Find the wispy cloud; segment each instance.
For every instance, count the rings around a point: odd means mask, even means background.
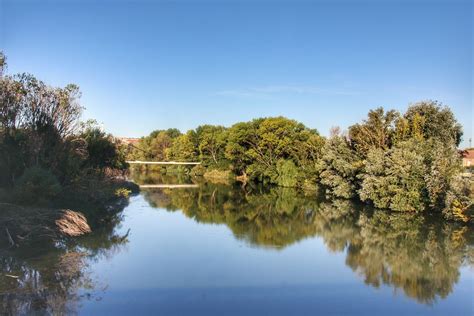
[[[279,94],[296,94],[303,95],[301,94],[328,95],[356,95],[361,93],[356,91],[347,89],[336,89],[324,88],[315,86],[293,85],[275,85],[271,86],[266,86],[250,88],[240,89],[235,89],[219,91],[213,94],[220,96],[242,97],[247,98],[270,98]]]

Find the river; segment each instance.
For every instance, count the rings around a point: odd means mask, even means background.
[[[282,188],[266,188],[226,184],[201,183],[195,188],[145,189],[138,195],[131,197],[129,204],[102,228],[87,236],[68,242],[22,249],[1,258],[3,272],[0,278],[0,307],[5,314],[30,314],[34,313],[100,315],[158,314],[167,315],[383,315],[472,315],[474,286],[474,232],[471,228],[413,214],[393,214],[375,210],[344,200],[325,200],[313,194]]]

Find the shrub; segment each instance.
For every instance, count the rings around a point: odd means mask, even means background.
[[[474,206],[473,192],[469,180],[465,179],[460,176],[458,176],[450,181],[449,186],[450,187],[446,195],[445,200],[445,207],[443,210],[443,214],[447,219],[468,222],[473,220]]]
[[[115,196],[119,197],[128,198],[132,192],[132,191],[125,188],[119,188],[115,190]]]
[[[14,193],[15,199],[19,202],[27,204],[32,203],[39,204],[43,204],[52,200],[61,192],[61,186],[57,178],[53,175],[51,171],[37,167],[33,167],[26,169],[22,176],[17,180]]]
[[[214,170],[207,171],[204,173],[204,177],[207,179],[230,179],[231,177],[231,171],[229,170],[222,170],[212,169]]]
[[[200,165],[195,165],[197,166],[193,167],[190,173],[191,176],[199,176],[197,177],[203,176],[206,172],[206,168],[204,166]]]

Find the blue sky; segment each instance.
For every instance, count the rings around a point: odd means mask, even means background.
[[[30,72],[52,85],[61,86],[71,82],[79,85],[83,94],[82,103],[86,108],[83,118],[95,118],[116,136],[143,136],[155,129],[174,127],[186,130],[205,123],[228,125],[257,117],[283,115],[300,121],[326,135],[332,126],[347,127],[365,117],[369,109],[381,106],[403,110],[412,102],[434,98],[450,106],[465,129],[464,146],[473,134],[472,74],[473,6],[471,1],[223,1],[46,1],[0,0],[0,47],[8,55],[9,73]]]

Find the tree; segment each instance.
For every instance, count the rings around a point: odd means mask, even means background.
[[[49,169],[60,178],[67,172],[68,165],[61,160],[65,155],[69,156],[78,155],[77,147],[70,144],[77,129],[79,118],[83,109],[78,102],[80,95],[77,85],[68,85],[64,88],[51,88],[31,75],[23,74],[16,76],[5,76],[0,79],[0,167],[3,171],[0,180],[4,185],[12,185],[16,178],[21,175],[26,168],[36,166]]]
[[[120,152],[116,143],[112,135],[106,133],[98,126],[97,122],[93,120],[90,120],[83,124],[81,133],[78,136],[86,142],[87,157],[83,163],[86,168],[98,169],[98,170],[102,171],[107,168],[112,169],[123,170],[127,168],[124,155]]]
[[[384,108],[380,107],[375,110],[370,110],[367,119],[360,123],[354,125],[349,128],[349,136],[352,146],[361,154],[365,156],[370,149],[375,148],[380,148],[385,150],[391,147],[395,130],[395,123],[399,116],[398,111],[391,110],[385,113]]]
[[[199,126],[196,130],[196,134],[198,141],[198,146],[199,154],[201,161],[207,164],[211,164],[216,167],[225,160],[225,148],[227,141],[227,130],[222,126],[205,125]]]
[[[442,105],[442,103],[435,101],[424,101],[415,104],[409,107],[403,118],[407,122],[399,123],[400,127],[404,127],[408,130],[405,134],[409,137],[428,139],[433,138],[438,140],[445,144],[452,144],[456,146],[460,144],[463,135],[462,126],[458,123],[450,109]]]
[[[359,176],[362,180],[359,196],[362,201],[372,201],[377,208],[386,208],[396,211],[422,211],[426,209],[427,205],[427,199],[425,182],[424,178],[428,168],[425,164],[425,150],[424,146],[415,140],[403,142],[386,152],[384,152],[380,149],[374,149],[369,152],[365,165],[364,172]]]
[[[2,78],[6,68],[7,63],[6,62],[6,57],[2,51],[0,51],[0,78]]]
[[[355,196],[358,186],[358,181],[357,176],[362,166],[362,161],[357,152],[352,149],[348,141],[342,136],[336,135],[328,140],[322,150],[322,155],[319,168],[321,171],[320,176],[321,182],[326,188],[327,193],[336,197],[347,198],[351,198]]]
[[[194,136],[192,131],[188,132],[188,133],[181,135],[174,139],[172,146],[168,149],[166,153],[166,157],[170,160],[175,161],[194,161],[197,155],[195,143],[193,141]]]
[[[166,154],[169,149],[173,144],[173,140],[180,136],[181,132],[177,129],[172,128],[167,130],[155,130],[148,135],[150,136],[142,137],[129,155],[129,159],[164,161],[167,159]]]
[[[277,183],[278,174],[277,163],[280,159],[287,160],[291,160],[299,167],[303,167],[307,168],[316,166],[314,161],[319,155],[323,142],[316,130],[310,130],[302,124],[295,121],[282,117],[276,117],[274,118],[266,118],[256,119],[250,122],[236,124],[229,129],[228,142],[226,149],[226,157],[231,161],[235,173],[240,174],[246,174],[252,179],[259,181],[268,181],[273,183]]]

